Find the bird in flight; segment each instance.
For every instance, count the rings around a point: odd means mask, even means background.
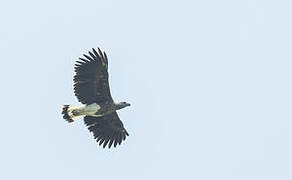
[[[108,78],[108,59],[106,53],[101,51],[98,47],[97,52],[93,47],[92,52],[88,51],[88,55],[84,54],[83,57],[76,61],[75,68],[76,73],[73,79],[74,83],[74,93],[78,100],[83,105],[64,105],[62,111],[63,117],[68,123],[74,122],[77,118],[84,117],[85,124],[92,133],[98,144],[105,148],[108,144],[108,148],[115,147],[123,141],[129,135],[118,116],[117,111],[131,105],[126,102],[114,102],[111,95]]]

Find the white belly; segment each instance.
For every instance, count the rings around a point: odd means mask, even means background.
[[[101,108],[98,104],[94,103],[89,105],[88,105],[84,107],[84,112],[86,115],[95,116],[95,113],[99,111]]]
[[[95,115],[101,108],[98,104],[94,103],[86,106],[82,105],[69,105],[69,107],[67,111],[69,117],[73,120],[87,115],[91,116],[100,117],[99,115]]]

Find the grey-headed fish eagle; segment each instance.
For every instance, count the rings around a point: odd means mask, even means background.
[[[115,103],[111,96],[108,78],[108,60],[107,55],[98,48],[98,51],[92,48],[92,52],[88,51],[88,55],[84,54],[82,58],[79,58],[75,65],[75,71],[76,73],[73,79],[74,83],[74,92],[77,98],[83,105],[64,105],[62,110],[63,118],[67,121],[71,123],[77,118],[84,117],[84,121],[90,132],[92,132],[94,137],[98,143],[104,147],[108,145],[109,149],[112,145],[115,147],[123,141],[129,135],[118,116],[117,110],[130,106],[130,104],[126,102]]]

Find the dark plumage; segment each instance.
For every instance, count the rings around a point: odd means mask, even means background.
[[[76,62],[75,66],[75,70],[76,74],[74,77],[74,92],[76,96],[81,103],[89,105],[96,102],[100,103],[105,102],[113,102],[110,92],[109,84],[108,79],[108,62],[106,54],[101,52],[102,51],[98,48],[99,53],[97,53],[95,49],[92,49],[93,53],[88,52],[90,56],[83,54],[84,58],[78,58],[81,60]]]
[[[84,116],[84,121],[90,132],[92,132],[94,137],[98,143],[104,147],[108,145],[109,149],[112,145],[115,147],[123,141],[129,135],[119,118],[116,111],[130,105],[126,102],[116,103],[112,100],[108,79],[108,60],[107,55],[98,48],[98,52],[92,48],[92,52],[88,52],[88,55],[84,54],[82,58],[79,58],[75,65],[75,70],[76,74],[73,79],[74,81],[74,92],[77,98],[85,106],[80,106],[64,105],[62,113],[64,118],[69,122],[73,122],[75,117]]]
[[[73,119],[71,119],[68,113],[68,111],[69,105],[64,105],[62,110],[63,118],[68,122],[73,122]]]
[[[113,143],[115,148],[117,144],[121,144],[122,140],[125,140],[127,135],[129,135],[125,128],[124,130],[123,124],[120,120],[116,112],[115,112],[108,115],[101,117],[99,117],[85,116],[84,121],[90,131],[93,133],[94,137],[101,146],[102,142],[104,148],[109,142],[108,147],[110,148]]]

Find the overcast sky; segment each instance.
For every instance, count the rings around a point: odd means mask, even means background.
[[[292,130],[291,112],[292,106],[292,70],[291,52],[292,47],[291,2],[287,0],[250,0],[164,1],[148,0],[143,1],[125,0],[121,1],[107,0],[60,1],[14,0],[0,2],[0,57],[1,67],[0,76],[1,86],[0,165],[0,179],[7,180],[97,179],[120,180],[195,180],[292,180]],[[61,118],[61,109],[63,104],[78,103],[73,93],[73,66],[78,57],[93,47],[100,47],[108,53],[111,91],[115,101],[128,101],[132,106],[119,111],[119,115],[130,135],[121,145],[113,149],[103,149],[99,147],[81,120],[70,124]]]

